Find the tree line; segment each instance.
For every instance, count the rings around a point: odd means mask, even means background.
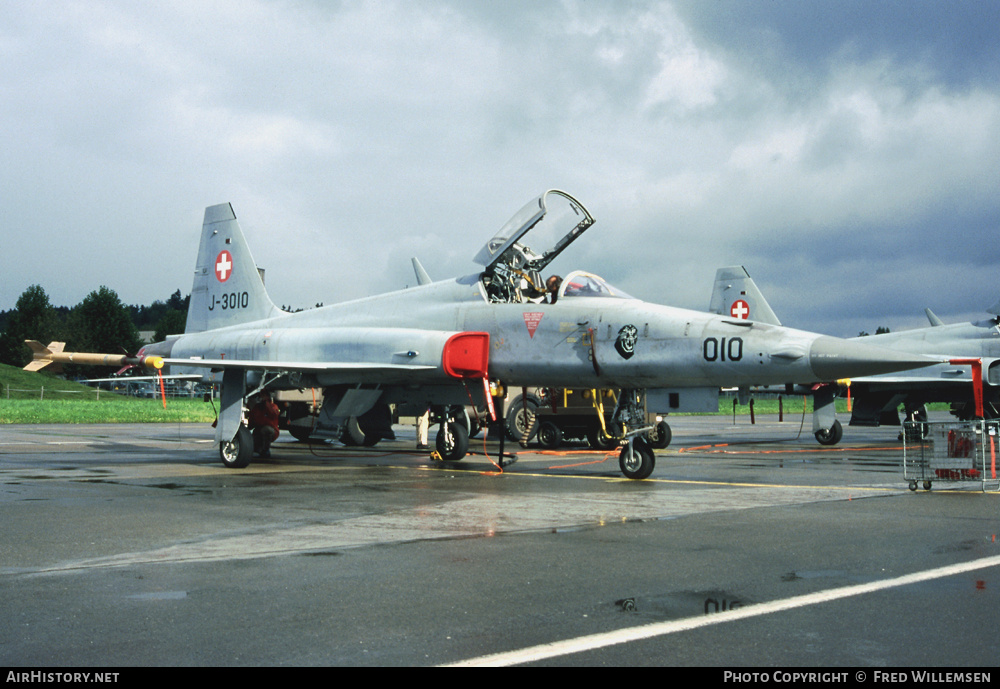
[[[139,331],[154,331],[153,341],[163,340],[168,335],[184,332],[190,296],[182,296],[179,288],[165,301],[155,301],[147,306],[123,304],[113,289],[103,286],[87,295],[80,303],[71,308],[52,305],[44,289],[39,285],[32,285],[21,294],[14,309],[0,313],[0,363],[23,367],[31,360],[31,352],[24,344],[24,340],[37,340],[45,344],[54,341],[66,342],[66,351],[134,354],[143,344]]]

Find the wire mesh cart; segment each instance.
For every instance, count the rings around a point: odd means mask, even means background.
[[[1000,492],[1000,480],[997,475],[1000,470],[1000,421],[973,420],[964,422],[904,422],[903,462],[904,480],[908,480],[910,490],[915,492],[920,484],[925,490],[930,490],[934,482],[980,482],[983,491]]]

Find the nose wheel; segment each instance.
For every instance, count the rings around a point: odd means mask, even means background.
[[[638,480],[648,478],[654,470],[655,464],[655,454],[647,439],[638,435],[624,445],[620,451],[619,462],[621,471],[627,478]]]

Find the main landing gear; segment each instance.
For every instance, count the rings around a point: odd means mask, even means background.
[[[230,441],[221,441],[219,449],[221,461],[228,468],[245,468],[250,464],[253,453],[253,435],[246,425],[241,424],[234,438]]]
[[[817,441],[822,445],[830,446],[835,445],[842,439],[843,433],[842,425],[839,421],[835,420],[833,424],[830,428],[817,430],[814,434]]]

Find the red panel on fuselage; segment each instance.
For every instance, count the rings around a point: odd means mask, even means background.
[[[453,336],[445,343],[442,359],[443,368],[448,375],[458,378],[487,378],[489,347],[489,332],[463,332]]]

